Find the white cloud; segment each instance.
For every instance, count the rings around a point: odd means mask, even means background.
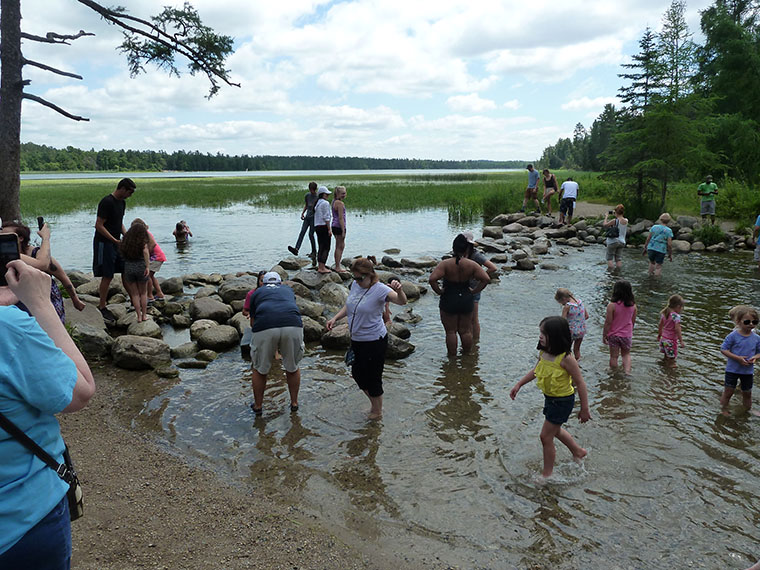
[[[497,108],[495,101],[481,98],[477,93],[472,93],[467,95],[462,95],[452,96],[447,99],[447,103],[450,108],[455,111],[478,113],[485,111],[493,110]]]
[[[516,110],[520,108],[520,103],[517,99],[513,99],[503,103],[502,107],[509,109]]]
[[[601,109],[607,104],[615,104],[619,102],[616,97],[601,97],[591,98],[584,96],[570,101],[561,105],[562,110],[570,110],[574,111],[578,110]]]

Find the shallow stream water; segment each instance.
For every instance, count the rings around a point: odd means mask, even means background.
[[[482,337],[475,355],[451,359],[446,356],[435,296],[430,292],[412,305],[423,320],[411,330],[416,352],[405,360],[385,364],[385,415],[379,423],[365,420],[368,403],[349,376],[340,354],[311,344],[302,364],[301,410],[290,415],[283,374],[273,369],[262,418],[254,419],[250,410],[250,369],[233,350],[202,371],[183,370],[179,381],[154,385],[136,421],[138,425],[157,425],[168,446],[258,493],[275,493],[317,515],[329,526],[430,567],[602,569],[744,568],[760,556],[760,418],[744,414],[735,400],[728,418],[718,412],[724,362],[718,346],[731,329],[727,309],[740,302],[760,306],[759,280],[748,253],[678,256],[659,279],[646,277],[646,263],[636,250],[626,251],[620,276],[608,273],[600,245],[579,250],[554,245],[549,255],[560,271],[510,272],[485,290],[480,306]],[[582,426],[574,416],[567,428],[590,453],[583,467],[578,467],[560,444],[554,480],[544,487],[533,482],[541,467],[542,395],[532,383],[512,402],[508,390],[535,362],[539,320],[561,310],[552,297],[557,287],[568,287],[584,301],[591,315],[581,365],[589,390],[592,421]],[[185,273],[267,268],[283,257],[300,224],[290,212],[261,212],[250,206],[215,210],[129,210],[127,215],[145,217],[170,258],[160,273],[167,276]],[[400,214],[376,214],[350,220],[346,255],[381,253],[384,248],[400,247],[404,256],[445,253],[459,228],[448,224],[445,210]],[[604,309],[615,278],[631,280],[640,312],[634,335],[632,375],[610,370],[601,337]],[[53,253],[66,268],[88,269],[93,215],[87,212],[54,220]],[[655,341],[658,314],[672,292],[684,296],[683,326],[685,343],[675,372],[662,368]],[[184,252],[175,251],[170,232],[179,217],[187,219],[197,237]],[[57,247],[56,235],[67,235],[67,246]],[[180,333],[168,339],[173,345],[185,340]]]

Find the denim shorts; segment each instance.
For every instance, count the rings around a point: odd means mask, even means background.
[[[561,425],[567,422],[573,410],[575,399],[575,394],[563,397],[557,397],[545,396],[545,403],[543,411],[546,421],[556,425]]]
[[[662,265],[665,259],[665,253],[649,249],[647,251],[648,258],[650,262],[658,265]]]
[[[731,388],[736,388],[737,384],[740,384],[741,390],[744,392],[748,392],[752,390],[753,384],[753,374],[740,374],[727,371],[725,373],[724,386]]]

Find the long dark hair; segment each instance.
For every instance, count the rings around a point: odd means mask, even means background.
[[[466,237],[462,234],[458,234],[453,241],[452,248],[454,254],[456,258],[456,264],[458,265],[460,259],[467,256],[470,245]]]
[[[634,296],[630,282],[623,280],[619,280],[614,284],[612,292],[611,301],[612,303],[623,302],[624,305],[628,307],[635,305],[635,301]]]
[[[16,233],[20,240],[20,245],[21,253],[25,253],[30,244],[31,236],[30,228],[18,220],[4,222],[2,228],[4,232],[9,232]]]
[[[129,229],[123,237],[120,246],[120,250],[125,259],[130,260],[139,260],[143,255],[143,250],[149,242],[149,238],[147,229],[142,223],[134,223]]]
[[[539,326],[546,340],[546,345],[543,346],[539,344],[538,349],[546,352],[554,356],[561,354],[570,352],[572,343],[572,339],[568,322],[565,318],[558,316],[545,317],[541,322]]]

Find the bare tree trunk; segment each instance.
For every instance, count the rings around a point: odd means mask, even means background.
[[[20,0],[0,0],[0,154],[0,218],[7,220],[20,218],[19,196],[20,182],[20,138],[22,93],[23,89],[22,76],[23,61],[21,51],[21,21]]]

